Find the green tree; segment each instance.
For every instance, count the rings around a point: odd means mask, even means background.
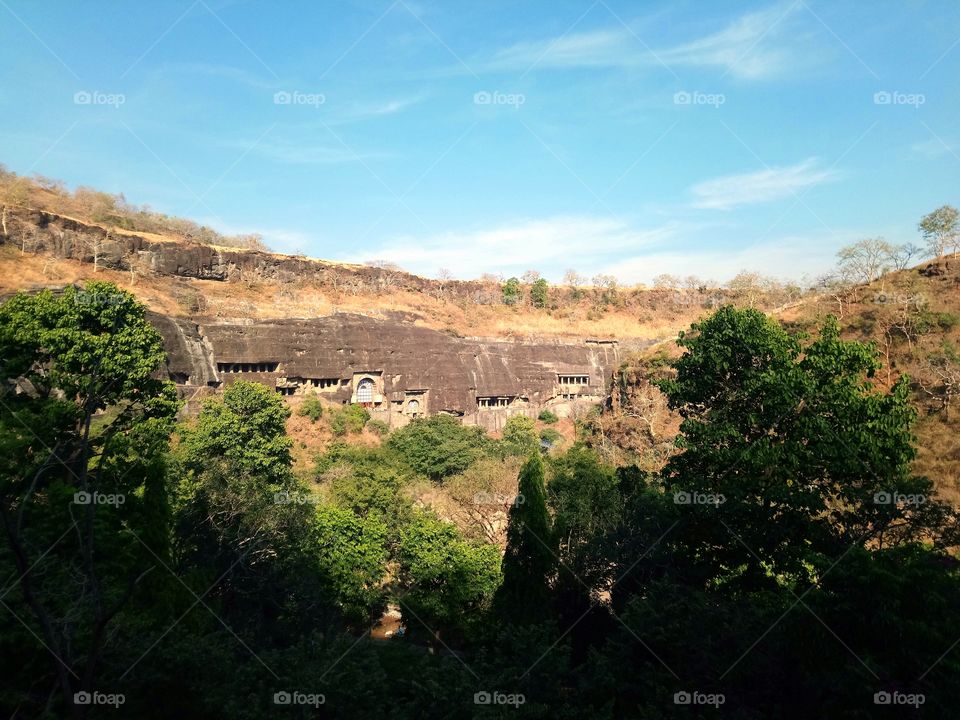
[[[437,415],[427,418],[419,418],[393,433],[388,440],[388,445],[402,456],[412,469],[436,481],[463,471],[484,454],[488,441],[483,428],[463,426],[458,420],[446,415]]]
[[[112,284],[90,282],[82,289],[68,287],[61,293],[18,294],[0,306],[0,512],[5,540],[0,559],[18,593],[7,593],[4,604],[26,624],[19,638],[4,637],[4,645],[25,661],[17,672],[30,673],[21,688],[45,686],[45,696],[34,714],[26,691],[16,700],[29,715],[42,715],[42,703],[56,705],[49,688],[59,689],[61,715],[81,718],[86,709],[73,704],[73,692],[94,686],[107,648],[117,640],[133,598],[142,599],[151,573],[168,555],[169,512],[163,487],[166,446],[178,405],[172,384],[154,378],[164,358],[161,335],[146,321],[144,306]],[[37,638],[50,654],[37,654]]]
[[[300,417],[308,417],[312,423],[316,423],[323,415],[323,405],[319,398],[313,393],[304,398],[297,412]]]
[[[419,512],[402,532],[398,555],[401,588],[405,591],[399,602],[410,628],[426,626],[432,633],[442,629],[465,632],[482,619],[498,585],[500,577],[498,548],[494,545],[470,543],[464,540],[455,526],[429,513]]]
[[[218,614],[236,631],[274,643],[297,637],[308,628],[328,629],[337,626],[343,611],[353,620],[357,614],[355,599],[339,597],[337,576],[328,572],[321,561],[323,546],[318,543],[314,528],[316,496],[292,474],[291,443],[284,430],[289,411],[279,395],[256,383],[238,382],[226,388],[222,397],[206,399],[195,423],[182,429],[175,480],[176,553],[185,584],[199,592],[209,588],[208,601],[219,605]]]
[[[591,641],[589,637],[594,631],[594,622],[579,622],[589,614],[598,615],[592,608],[595,604],[594,592],[611,587],[615,565],[610,561],[605,540],[614,529],[619,518],[621,501],[616,474],[613,468],[603,465],[592,450],[578,445],[550,461],[551,479],[547,489],[547,499],[553,514],[553,529],[559,561],[552,594],[561,625],[571,630],[571,638],[578,651]]]
[[[288,481],[292,461],[290,453],[292,442],[286,434],[285,423],[291,412],[280,396],[258,383],[239,381],[229,385],[221,397],[211,399],[204,403],[196,423],[183,429],[182,455],[187,468],[200,472],[213,460],[218,458],[230,463],[236,470],[252,474],[279,488]]]
[[[522,297],[522,289],[519,279],[512,277],[505,282],[502,286],[502,295],[503,303],[507,305],[515,305],[519,303]]]
[[[317,509],[312,528],[312,540],[315,546],[306,550],[315,554],[321,572],[334,593],[345,619],[356,628],[365,629],[384,607],[386,592],[382,582],[385,577],[388,557],[387,548],[388,528],[377,516],[360,517],[347,510],[321,505]]]
[[[378,464],[367,461],[352,463],[343,461],[330,467],[329,473],[331,477],[330,488],[334,501],[339,507],[348,509],[358,516],[376,518],[389,528],[391,544],[395,542],[401,528],[407,524],[412,510],[412,503],[404,492],[406,480],[402,473],[388,463]],[[375,453],[371,457],[383,457],[382,453]]]
[[[544,409],[539,413],[538,418],[539,421],[549,424],[555,424],[559,419],[557,415],[553,412],[548,409]]]
[[[678,444],[684,451],[672,457],[663,474],[664,487],[684,509],[681,536],[692,559],[708,568],[711,575],[751,587],[809,577],[854,544],[873,543],[882,546],[932,535],[939,544],[955,541],[936,530],[929,521],[944,508],[932,499],[930,481],[910,475],[914,452],[910,430],[915,415],[908,401],[907,380],[901,380],[888,392],[877,391],[870,380],[880,365],[874,347],[841,340],[835,319],[828,319],[818,339],[804,347],[777,324],[756,310],[738,310],[727,306],[695,326],[677,342],[688,351],[676,362],[677,378],[659,383],[683,418]],[[903,497],[919,502],[887,501]]]
[[[516,415],[507,419],[502,432],[502,442],[505,450],[508,454],[526,456],[539,450],[539,439],[537,434],[535,421],[530,418],[520,415]]]
[[[551,461],[552,478],[548,487],[548,501],[553,513],[553,529],[562,556],[572,558],[577,554],[577,548],[600,536],[614,525],[620,513],[620,498],[616,473],[613,468],[602,463],[594,451],[581,445],[577,445]]]
[[[545,443],[548,449],[552,448],[563,440],[562,434],[554,428],[545,428],[540,431],[539,437],[542,443]]]
[[[548,292],[548,282],[543,278],[539,278],[532,283],[530,290],[530,296],[531,304],[537,308],[543,308],[547,307],[549,299]]]
[[[544,463],[539,453],[533,453],[521,470],[518,487],[518,496],[509,513],[506,550],[502,562],[503,583],[498,590],[495,600],[496,613],[505,623],[521,625],[537,623],[544,620],[550,606],[550,586],[555,570],[554,540],[546,500]]]
[[[945,254],[948,249],[952,247],[955,255],[960,247],[960,211],[949,205],[944,205],[923,217],[919,224],[919,229],[928,246],[928,250],[933,257],[938,257]]]
[[[335,410],[331,412],[330,428],[334,435],[341,436],[360,433],[366,425],[370,418],[370,414],[362,405],[356,404],[351,404]]]

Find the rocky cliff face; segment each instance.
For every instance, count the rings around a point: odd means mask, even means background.
[[[576,344],[557,342],[518,343],[480,339],[463,339],[413,325],[345,314],[316,319],[250,322],[189,321],[152,314],[150,319],[163,335],[168,354],[167,372],[187,396],[242,379],[264,383],[284,395],[299,396],[310,392],[335,403],[360,402],[391,426],[401,425],[420,415],[447,413],[495,429],[513,414],[535,415],[547,406],[562,416],[606,399],[610,376],[619,363],[619,349],[615,341],[591,340]]]
[[[8,220],[9,234],[7,242],[23,243],[29,251],[120,270],[135,268],[138,272],[148,272],[158,275],[230,282],[234,281],[257,280],[282,283],[303,280],[332,288],[361,287],[367,289],[395,288],[417,292],[431,292],[437,290],[439,282],[394,269],[332,263],[308,258],[248,250],[217,247],[194,242],[150,239],[133,233],[121,233],[59,215],[28,209],[10,209]],[[483,301],[486,290],[477,282],[449,281],[444,284],[444,292],[453,297],[468,297],[473,301]]]
[[[490,428],[499,428],[512,413],[534,416],[548,406],[561,417],[606,399],[613,370],[620,364],[617,341],[598,339],[577,341],[537,340],[521,342],[459,337],[418,326],[402,316],[387,321],[348,313],[312,319],[262,321],[186,318],[150,313],[149,318],[163,335],[168,356],[166,372],[187,399],[199,398],[241,378],[264,383],[284,395],[301,396],[309,392],[336,403],[359,402],[394,427],[424,414],[447,413]],[[390,269],[339,265],[310,259],[123,234],[61,216],[30,210],[17,210],[7,219],[13,230],[6,240],[24,239],[29,251],[119,269],[148,270],[157,275],[223,281],[258,279],[278,282],[304,280],[335,287],[352,283],[425,292],[437,291],[438,282]],[[481,283],[451,282],[443,289],[447,297],[469,297],[473,302],[484,301],[474,295],[485,291]]]

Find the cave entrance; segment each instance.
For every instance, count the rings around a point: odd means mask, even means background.
[[[356,399],[357,403],[373,403],[374,387],[375,387],[373,379],[365,378],[358,383],[356,393]]]

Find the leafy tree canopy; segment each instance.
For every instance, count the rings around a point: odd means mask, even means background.
[[[388,441],[388,445],[399,453],[414,470],[436,481],[463,471],[484,454],[488,441],[482,428],[466,426],[454,418],[444,415],[436,415],[428,418],[419,418],[393,433]]]

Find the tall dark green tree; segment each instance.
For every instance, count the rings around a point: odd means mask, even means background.
[[[841,340],[835,319],[827,319],[819,338],[805,346],[760,312],[724,307],[680,337],[679,344],[688,351],[676,363],[677,377],[660,383],[671,404],[683,417],[678,443],[683,451],[671,459],[663,474],[665,488],[683,508],[681,537],[688,546],[690,558],[716,576],[752,587],[789,578],[808,579],[852,544],[889,544],[927,537],[942,545],[956,542],[950,523],[943,529],[944,507],[933,500],[930,481],[911,474],[914,411],[909,404],[905,378],[885,393],[871,382],[879,364],[875,347]]]
[[[177,406],[173,386],[154,377],[164,358],[161,335],[147,322],[143,305],[110,283],[90,282],[82,289],[69,287],[61,294],[18,295],[0,306],[0,514],[5,542],[0,552],[0,568],[14,581],[3,601],[23,625],[0,635],[0,655],[22,658],[21,711],[39,717],[38,707],[55,708],[61,716],[82,717],[88,708],[73,702],[73,693],[94,688],[110,644],[118,642],[129,604],[142,595],[153,573],[166,557],[169,517],[164,489],[165,453]]]
[[[196,421],[180,428],[183,440],[177,452],[181,471],[176,476],[176,551],[179,572],[190,579],[191,586],[209,590],[208,602],[222,604],[224,615],[233,618],[237,627],[265,638],[279,639],[286,633],[296,634],[306,624],[322,626],[336,621],[336,591],[318,565],[318,547],[313,528],[317,521],[313,494],[292,474],[291,442],[284,429],[289,410],[282,398],[262,385],[243,381],[230,385],[221,396],[206,400]]]
[[[549,302],[548,287],[548,282],[543,278],[539,278],[532,283],[530,290],[530,296],[531,304],[537,308],[545,308]]]
[[[520,471],[517,498],[509,513],[506,550],[502,562],[503,582],[496,595],[494,605],[497,616],[505,622],[512,624],[534,624],[549,618],[550,604],[550,586],[556,566],[555,544],[546,500],[544,463],[539,453],[533,453]]]
[[[511,277],[502,284],[502,295],[503,303],[507,305],[516,305],[522,300],[522,288],[519,280],[515,277]]]

